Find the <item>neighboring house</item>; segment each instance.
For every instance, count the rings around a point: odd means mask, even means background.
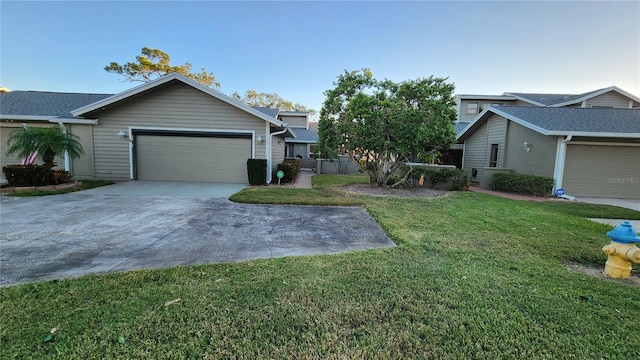
[[[246,161],[250,158],[265,158],[268,164],[267,181],[271,181],[272,172],[284,158],[284,138],[296,136],[282,121],[237,101],[184,76],[173,73],[115,95],[67,94],[70,101],[60,101],[60,93],[16,92],[2,93],[0,123],[2,134],[2,165],[19,161],[6,157],[6,139],[13,129],[21,128],[23,122],[35,127],[60,122],[69,125],[70,131],[80,137],[85,153],[82,158],[74,160],[64,159],[65,167],[74,177],[122,180],[155,180],[248,183]],[[42,108],[33,106],[33,102],[19,100],[24,93],[43,98],[38,101]],[[47,100],[43,94],[54,94]]]
[[[298,157],[304,159],[311,159],[316,146],[318,143],[318,131],[310,127],[310,112],[288,111],[280,111],[278,118],[287,123],[296,135],[296,137],[289,137],[285,139],[286,147],[285,152],[285,156],[290,157]]]
[[[582,197],[630,198],[640,199],[640,109],[600,108],[561,107],[553,106],[538,107],[530,106],[493,106],[489,105],[458,136],[458,141],[464,144],[463,168],[479,181],[482,187],[490,188],[492,174],[496,172],[508,172],[549,177],[555,179],[555,189],[564,188],[567,194]],[[638,99],[626,100],[628,107],[636,107]]]

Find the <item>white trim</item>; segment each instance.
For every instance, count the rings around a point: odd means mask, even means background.
[[[614,91],[628,98],[634,100],[632,101],[640,102],[640,98],[637,97],[615,86],[609,86],[611,87],[604,88],[588,94],[588,95],[569,101],[552,105],[549,105],[549,107],[561,107],[585,101],[592,98],[609,92]]]
[[[558,137],[555,165],[554,168],[554,191],[560,188],[562,188],[564,169],[566,157],[566,147],[568,142],[572,140],[572,135],[569,135],[565,138]]]
[[[546,136],[570,136],[568,135],[586,137],[604,137],[627,138],[640,138],[640,133],[631,133],[627,132],[623,133],[609,132],[595,132],[573,131],[558,131],[554,130],[550,131],[535,125],[527,121],[502,111],[494,107],[490,106],[479,115],[466,127],[462,130],[460,134],[456,137],[456,141],[459,141],[477,122],[481,120],[488,110],[497,115],[501,116],[522,126]]]
[[[629,109],[633,109],[633,101],[631,100],[629,100],[628,107]]]
[[[8,115],[0,115],[0,120],[7,120],[30,121],[45,121],[58,124],[59,122],[70,124],[77,124],[98,125],[98,119],[87,119],[65,118],[61,118],[54,116],[45,116],[23,115]]]
[[[64,163],[65,171],[69,172],[70,170],[70,159],[69,155],[67,151],[65,151],[64,154]]]
[[[513,96],[516,99],[514,100],[519,100],[541,107],[545,107],[548,106],[542,103],[532,100],[512,93],[505,93],[505,95]]]
[[[280,135],[284,134],[289,131],[289,128],[288,128],[286,123],[283,123],[283,125],[284,129],[280,131],[271,133],[267,136],[268,140],[269,151],[270,155],[267,161],[267,167],[268,171],[267,178],[267,183],[270,184],[272,179],[272,172],[270,168],[272,160],[272,147],[271,145],[273,141],[273,136]]]
[[[271,166],[272,160],[272,156],[271,137],[269,136],[270,132],[270,127],[269,123],[265,123],[265,157],[267,161],[266,178],[266,183],[269,185],[272,179],[272,171]]]
[[[255,130],[240,130],[220,129],[208,128],[210,129],[196,128],[185,128],[163,127],[135,126],[129,126],[128,130],[129,138],[128,136],[129,144],[129,157],[130,179],[134,181],[134,161],[133,157],[134,139],[133,131],[138,130],[153,130],[176,131],[195,132],[193,133],[202,132],[221,132],[226,133],[247,134],[251,134],[251,154],[252,158],[255,158]]]
[[[599,146],[607,146],[628,147],[640,147],[640,143],[631,143],[609,142],[603,142],[583,141],[573,141],[566,143],[569,145],[578,145]]]
[[[458,99],[463,100],[461,99],[468,100],[517,100],[515,96],[507,95],[471,95],[461,94],[454,96]]]
[[[207,87],[185,76],[176,73],[172,73],[149,82],[130,89],[77,109],[70,112],[74,116],[80,116],[89,112],[100,109],[133,96],[144,92],[166,83],[176,80],[203,92],[213,97],[251,114],[276,126],[281,127],[283,122],[275,118],[273,118],[243,103],[237,101],[217,91]]]
[[[59,118],[55,117],[51,119],[48,121],[55,123],[60,123],[60,122],[68,124],[79,124],[94,125],[98,125],[98,119],[86,119],[64,118]]]

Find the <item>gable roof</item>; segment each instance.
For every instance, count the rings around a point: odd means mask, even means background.
[[[239,109],[251,114],[277,127],[283,127],[283,122],[245,104],[235,100],[227,96],[216,90],[204,86],[196,81],[177,73],[171,73],[154,80],[106,98],[78,108],[71,111],[72,115],[77,116],[82,116],[91,112],[111,105],[153,89],[162,85],[172,82],[180,82],[200,91]]]
[[[253,108],[271,117],[276,118],[277,118],[278,115],[280,111],[277,109],[275,109],[267,107],[255,107]]]
[[[640,109],[612,109],[590,108],[567,108],[512,106],[491,106],[486,109],[456,137],[458,141],[463,141],[476,131],[491,116],[495,114],[506,118],[541,134],[549,136],[565,136],[569,135],[589,137],[603,137],[640,138]]]
[[[56,118],[69,119],[74,117],[71,111],[77,108],[106,98],[113,95],[109,94],[64,93],[35,91],[13,91],[0,93],[0,113],[3,118],[8,118],[42,120],[52,120]]]
[[[294,138],[289,137],[285,138],[285,142],[294,143],[318,143],[318,131],[314,129],[310,129],[299,127],[292,127],[291,130],[295,133],[296,137]]]
[[[640,102],[640,98],[637,97],[615,86],[604,88],[580,94],[558,94],[536,93],[525,93],[505,92],[504,95],[511,96],[534,105],[544,107],[560,107],[580,103],[591,98],[604,94],[611,91],[614,91],[636,102]]]

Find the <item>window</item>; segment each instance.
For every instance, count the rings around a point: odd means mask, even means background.
[[[498,144],[491,144],[491,149],[490,158],[489,167],[497,167],[498,160],[499,146]]]
[[[467,114],[470,115],[478,114],[479,104],[477,103],[468,103],[467,106]]]

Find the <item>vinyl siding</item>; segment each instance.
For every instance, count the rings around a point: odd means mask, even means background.
[[[498,168],[503,167],[504,161],[505,142],[507,126],[507,119],[497,115],[493,115],[477,130],[465,141],[464,160],[464,170],[471,174],[472,168],[477,168],[478,174],[475,180],[481,180],[484,167],[488,167],[490,160],[491,144],[498,144],[499,148],[497,166]]]
[[[482,110],[495,103],[500,103],[506,106],[532,106],[531,104],[518,100],[514,101],[510,100],[461,100],[458,117],[458,121],[465,122],[469,122],[473,121]],[[470,103],[478,103],[480,107],[479,112],[475,114],[467,114],[467,105]]]
[[[604,106],[618,108],[629,108],[629,98],[626,97],[614,91],[611,91],[606,93],[587,100],[586,101],[586,107]],[[636,102],[634,105],[635,106],[639,105]]]
[[[278,118],[282,121],[288,124],[289,127],[302,127],[307,128],[308,124],[307,123],[307,117],[305,116],[298,116],[282,115]]]
[[[4,123],[0,124],[0,166],[20,164],[22,158],[19,158],[15,155],[9,157],[6,153],[9,147],[8,140],[12,133],[16,131],[23,131],[22,122],[13,122],[11,123]],[[55,169],[64,170],[64,156],[57,155],[54,159],[54,162],[58,165],[53,168]],[[58,126],[57,124],[43,123],[28,123],[28,126],[33,127],[49,127]],[[38,164],[42,164],[41,153],[35,163]]]
[[[127,138],[121,138],[116,135],[121,130],[127,132],[129,127],[151,127],[168,128],[255,131],[255,136],[266,137],[265,130],[265,121],[246,112],[180,82],[159,87],[148,92],[122,102],[114,104],[104,111],[98,111],[88,115],[99,118],[99,125],[94,127],[94,144],[95,176],[101,178],[120,179],[124,180],[129,179],[129,147]],[[265,158],[265,143],[256,144],[255,158]]]
[[[272,163],[271,165],[272,171],[277,169],[277,165],[283,162],[285,157],[285,139],[280,136],[273,136],[272,153]]]

